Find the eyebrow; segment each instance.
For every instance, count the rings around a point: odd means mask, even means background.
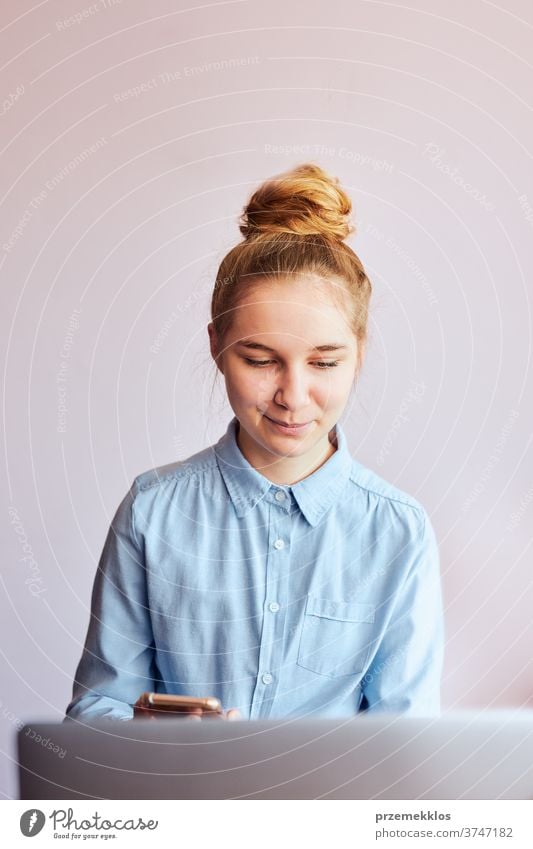
[[[348,346],[343,344],[335,343],[330,343],[312,347],[309,349],[309,353],[318,351],[322,352],[347,350]],[[247,342],[243,341],[239,341],[238,344],[242,347],[249,349],[260,350],[266,351],[270,353],[276,353],[275,349],[260,343],[251,341]]]

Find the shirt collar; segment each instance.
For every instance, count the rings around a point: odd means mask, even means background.
[[[338,499],[349,477],[353,462],[342,427],[337,422],[335,429],[337,440],[337,450],[320,468],[302,480],[288,487],[307,521],[313,526],[317,525],[325,513]],[[230,422],[225,433],[213,447],[220,471],[238,517],[241,518],[254,508],[257,504],[275,484],[255,469],[246,459],[238,447],[236,436],[238,420],[235,416]]]

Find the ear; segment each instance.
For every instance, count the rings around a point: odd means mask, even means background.
[[[216,364],[218,369],[224,374],[222,361],[222,357],[218,359],[218,341],[216,333],[214,326],[211,321],[208,325],[208,333],[209,337],[210,347],[211,354]]]

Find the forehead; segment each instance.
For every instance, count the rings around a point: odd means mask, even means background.
[[[250,290],[238,302],[232,316],[232,325],[229,333],[232,342],[251,336],[257,341],[262,341],[275,348],[275,342],[296,345],[317,346],[334,341],[353,345],[355,341],[350,325],[346,307],[343,301],[344,290],[339,284],[311,277],[258,282],[251,285]]]

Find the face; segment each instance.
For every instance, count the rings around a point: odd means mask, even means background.
[[[213,325],[209,325],[211,352],[224,376],[229,402],[239,422],[238,444],[241,451],[252,466],[274,482],[290,484],[310,474],[327,460],[336,449],[328,437],[344,410],[356,375],[358,346],[339,296],[343,291],[338,284],[332,294],[333,282],[325,282],[313,277],[304,277],[297,280],[258,281],[236,307],[231,325],[221,346],[215,336]]]

